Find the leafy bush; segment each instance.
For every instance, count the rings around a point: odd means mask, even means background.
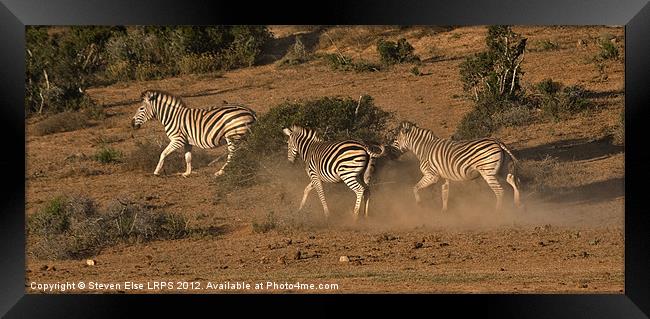
[[[405,38],[401,38],[396,42],[390,41],[386,41],[380,38],[377,43],[377,51],[380,56],[380,61],[385,65],[390,65],[403,63],[418,62],[420,61],[420,58],[414,54],[414,49],[411,44],[407,42]]]
[[[460,66],[461,79],[465,90],[473,93],[476,101],[485,98],[497,100],[516,100],[522,97],[520,78],[523,73],[520,67],[522,61],[527,39],[513,32],[509,26],[489,26],[486,41],[487,51],[478,53],[466,59]]]
[[[550,95],[552,95],[558,93],[562,88],[562,83],[553,81],[553,80],[549,78],[544,80],[540,82],[535,86],[538,91],[543,94]]]
[[[27,26],[26,31],[26,84],[25,108],[28,114],[35,112],[58,112],[83,108],[89,100],[85,92],[89,86],[101,82],[98,73],[103,67],[103,54],[105,45],[110,37],[123,31],[122,27],[76,26],[66,28],[63,32],[49,33],[47,27],[35,26]]]
[[[603,60],[616,59],[618,59],[619,55],[619,53],[618,49],[610,40],[606,39],[602,39],[598,42],[600,50],[597,57]]]
[[[43,208],[28,218],[28,225],[29,238],[32,243],[29,251],[38,258],[73,259],[88,257],[96,254],[104,248],[122,242],[141,242],[153,240],[174,239],[186,237],[190,232],[188,228],[188,221],[182,216],[166,212],[157,212],[128,200],[115,200],[109,203],[103,211],[98,210],[98,206],[91,198],[82,195],[58,196],[47,202]]]
[[[182,73],[200,73],[251,65],[255,63],[263,47],[273,35],[263,26],[223,26],[127,27],[77,26],[60,28],[57,32],[50,32],[50,27],[28,26],[26,30],[26,87],[25,106],[27,113],[59,112],[84,108],[88,100],[85,90],[92,85],[131,80],[144,80],[157,79]]]
[[[96,153],[94,156],[94,159],[99,162],[104,164],[121,162],[123,156],[122,152],[119,151],[112,148],[108,146],[102,146]]]
[[[453,137],[455,139],[461,140],[485,137],[490,135],[496,128],[492,116],[493,113],[485,106],[481,106],[477,105],[473,110],[466,114],[464,116],[459,124]]]
[[[259,117],[249,134],[247,134],[231,162],[225,169],[225,174],[218,179],[227,188],[248,186],[258,182],[261,176],[258,172],[261,158],[265,163],[274,162],[286,163],[286,137],[281,130],[294,124],[318,130],[324,138],[329,140],[356,139],[372,142],[382,142],[385,138],[386,126],[392,114],[377,107],[370,96],[364,96],[359,100],[337,97],[327,97],[294,103],[286,102],[271,108],[268,112]]]

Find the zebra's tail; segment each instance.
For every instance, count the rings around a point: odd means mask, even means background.
[[[370,145],[367,145],[364,147],[367,153],[373,158],[378,158],[383,156],[386,155],[386,149],[384,145],[380,145],[376,146],[377,145],[371,145],[377,147],[380,149],[380,152],[376,152],[372,150]]]
[[[503,142],[498,139],[495,139],[495,140],[503,150],[507,152],[511,158],[512,158],[513,162],[518,163],[518,160],[507,147]]]

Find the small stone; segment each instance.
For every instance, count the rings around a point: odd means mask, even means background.
[[[56,271],[56,267],[52,265],[48,265],[46,270],[49,271]]]
[[[283,256],[278,257],[277,262],[281,264],[286,264],[286,256],[282,255]]]
[[[418,249],[423,247],[423,243],[421,242],[415,242],[413,246],[414,249]]]
[[[87,259],[86,261],[86,265],[90,266],[94,266],[96,265],[96,261],[92,259]]]
[[[440,247],[449,246],[449,244],[445,242],[443,242],[439,244]]]
[[[44,265],[39,268],[41,271],[44,271],[48,269],[48,265]]]
[[[340,256],[339,261],[340,262],[348,262],[350,261],[348,256]]]
[[[500,268],[500,271],[505,271],[505,269],[504,268]]]
[[[285,238],[285,242],[287,245],[291,245],[292,243],[292,239],[290,238],[286,239]]]

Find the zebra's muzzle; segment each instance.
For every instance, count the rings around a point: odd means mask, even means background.
[[[136,124],[135,119],[133,119],[131,123],[132,128],[137,129],[139,129],[141,125],[140,124]]]

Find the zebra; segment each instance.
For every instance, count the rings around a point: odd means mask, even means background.
[[[191,160],[192,145],[203,149],[216,148],[226,142],[228,154],[226,163],[213,175],[218,176],[224,174],[224,169],[230,162],[240,140],[250,129],[257,119],[254,111],[244,106],[234,105],[215,106],[205,109],[188,108],[180,98],[164,91],[158,90],[146,90],[141,93],[142,104],[135,113],[131,123],[134,129],[139,129],[144,123],[153,118],[157,118],[163,125],[170,142],[161,154],[154,175],[159,175],[166,157],[174,151],[183,147],[185,152],[186,170],[181,176],[188,177],[192,172]]]
[[[384,145],[379,146],[380,152],[372,151],[368,145],[355,140],[335,141],[325,141],[313,130],[294,125],[283,129],[284,134],[288,136],[288,161],[293,163],[299,154],[305,164],[305,168],[310,180],[309,184],[305,188],[299,211],[302,211],[309,193],[315,188],[322,204],[326,219],[330,214],[325,197],[322,182],[333,183],[343,182],[357,195],[354,209],[354,219],[357,221],[362,200],[365,202],[364,215],[367,219],[370,190],[369,185],[376,158],[384,156],[385,150]]]
[[[461,141],[455,141],[436,137],[431,131],[421,128],[410,122],[405,121],[400,124],[397,135],[391,145],[403,152],[412,151],[420,161],[420,169],[423,175],[413,189],[415,195],[416,203],[420,204],[419,190],[434,184],[442,177],[445,181],[442,187],[442,213],[446,212],[449,189],[449,181],[466,181],[474,179],[480,176],[486,181],[496,196],[496,207],[497,211],[501,210],[502,203],[503,189],[497,177],[505,159],[504,152],[508,154],[512,160],[511,170],[507,173],[506,182],[512,186],[514,193],[514,202],[516,207],[521,207],[520,196],[518,186],[519,180],[515,175],[514,170],[517,160],[504,143],[495,138],[484,138]]]

